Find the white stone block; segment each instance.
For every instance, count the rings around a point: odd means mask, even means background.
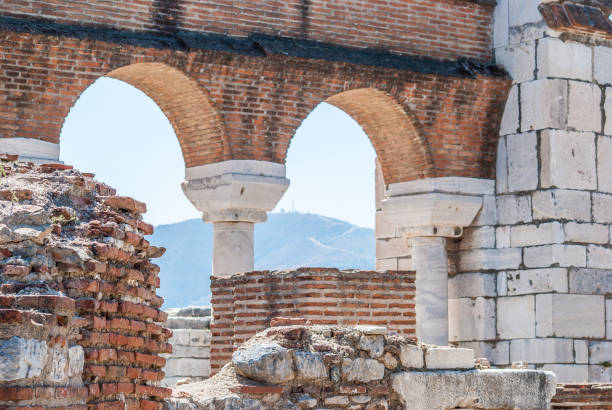
[[[506,248],[510,247],[510,235],[511,227],[509,226],[503,226],[505,227],[500,227],[496,228],[496,247],[499,248]]]
[[[171,338],[167,341],[173,345],[189,345],[190,338],[189,329],[173,329],[173,333]]]
[[[391,258],[389,259],[376,259],[376,270],[381,272],[388,271],[394,271],[398,270],[398,259],[396,258]]]
[[[503,136],[501,136],[498,141],[496,163],[496,193],[508,193],[508,176],[507,155],[506,138]]]
[[[81,345],[76,345],[72,346],[68,349],[68,357],[69,361],[68,370],[68,377],[81,376],[83,372],[84,362],[84,351]]]
[[[54,162],[59,160],[60,146],[56,144],[39,140],[27,138],[0,138],[0,153],[12,154],[16,154],[25,160],[31,160],[34,162]]]
[[[535,48],[535,41],[529,41],[524,43],[514,44],[507,47],[497,48],[495,51],[496,59],[496,63],[505,69],[509,73],[515,84],[524,82],[534,80],[534,72],[536,67]],[[514,128],[515,132],[518,126],[518,120]]]
[[[482,207],[474,220],[471,225],[472,226],[495,225],[497,222],[497,216],[496,197],[492,195],[483,195]]]
[[[584,340],[574,340],[574,355],[575,355],[574,359],[575,363],[580,364],[587,364],[589,359],[589,345],[588,341]]]
[[[49,360],[47,380],[56,383],[62,383],[67,380],[68,372],[68,350],[56,345],[49,350]]]
[[[589,347],[589,364],[595,364],[600,365],[604,363],[612,363],[612,341],[599,341],[597,342],[590,342]]]
[[[470,227],[465,229],[462,237],[458,244],[460,249],[495,248],[495,228],[490,226],[485,226],[483,227]]]
[[[470,349],[446,347],[430,347],[425,353],[425,363],[427,369],[470,369],[474,368],[474,351]]]
[[[532,200],[533,216],[534,220],[553,219],[560,219],[582,221],[591,221],[591,197],[588,191],[553,189],[554,190],[537,191],[533,193]]]
[[[542,370],[551,371],[557,376],[557,383],[580,383],[589,381],[588,369],[588,365],[572,364],[547,364],[542,367]]]
[[[413,261],[411,257],[405,257],[401,258],[397,258],[397,269],[401,271],[411,271],[415,270],[413,265]]]
[[[473,349],[475,353],[475,357],[482,358],[486,358],[494,365],[505,365],[510,364],[509,354],[510,348],[510,341],[502,341],[500,342],[462,342],[458,343],[459,347],[463,347]]]
[[[400,360],[403,367],[408,368],[414,368],[419,369],[424,367],[424,353],[420,346],[414,345],[410,345],[402,344],[400,347]]]
[[[519,120],[519,113],[518,86],[514,85],[511,89],[508,95],[500,127],[500,135],[506,135],[515,134],[519,131],[520,127]]]
[[[530,364],[551,363],[574,363],[573,341],[570,339],[549,338],[545,339],[517,339],[510,342],[510,362],[525,361]]]
[[[508,188],[509,192],[527,191],[536,189],[538,184],[538,164],[537,141],[537,136],[535,132],[528,132],[528,133],[509,135],[506,137],[507,143],[508,169]]]
[[[201,377],[205,377],[210,375],[210,359],[178,358],[171,358],[166,361],[164,369],[165,374],[170,377],[181,376],[190,377],[188,376]]]
[[[509,0],[509,23],[510,27],[521,26],[540,22],[543,18],[538,9],[541,0]]]
[[[577,189],[597,189],[595,154],[595,134],[587,132],[574,132],[558,130],[544,130],[541,134],[541,184],[543,188],[551,187]]]
[[[449,341],[454,341],[494,340],[496,336],[495,319],[495,301],[492,299],[479,298],[472,298],[448,299],[449,325]]]
[[[548,267],[554,265],[561,267],[569,267],[571,266],[582,267],[586,266],[586,250],[584,246],[574,245],[567,245],[555,244],[553,245],[548,245],[525,248],[523,261],[526,267],[531,268]]]
[[[527,196],[503,195],[497,197],[497,212],[499,223],[503,225],[521,223],[521,222],[526,223],[532,221],[531,207],[531,198]]]
[[[598,190],[604,192],[612,193],[612,137],[600,136],[597,140],[597,164],[598,186]]]
[[[521,130],[525,132],[550,128],[565,128],[567,117],[567,101],[568,89],[567,80],[555,80],[543,79],[527,82],[521,84]]]
[[[173,345],[173,351],[171,357],[176,358],[210,358],[210,347],[198,346],[193,346]]]
[[[601,89],[595,84],[573,81],[569,81],[568,98],[569,102],[567,126],[579,131],[586,131],[601,132],[602,119],[601,106]]]
[[[522,225],[511,227],[511,247],[521,247],[557,243],[562,243],[564,240],[564,233],[562,224],[558,222],[552,222],[536,225]]]
[[[211,331],[207,329],[190,329],[190,340],[189,344],[192,346],[210,346],[211,338]]]
[[[471,272],[481,270],[490,270],[517,269],[521,262],[521,250],[517,248],[508,248],[504,249],[478,249],[461,252],[459,256],[459,272]]]
[[[606,120],[604,130],[604,134],[609,135],[607,136],[612,136],[612,87],[606,87],[606,95],[604,105],[604,109]]]
[[[594,79],[600,84],[612,84],[612,48],[603,46],[594,47]]]
[[[566,243],[567,242],[604,244],[609,242],[609,229],[607,225],[583,223],[569,222],[564,225]]]
[[[497,331],[499,338],[504,339],[531,338],[535,337],[535,303],[534,296],[529,296],[507,297],[501,297],[497,299]]]
[[[509,30],[509,9],[508,0],[498,0],[495,8],[494,15],[494,27],[493,31],[494,39],[494,46],[495,48],[504,46],[508,44]]]
[[[583,44],[569,41],[565,42],[557,38],[548,37],[543,39],[539,40],[538,45],[537,57],[538,65],[538,78],[548,78],[552,77],[574,79],[589,81],[592,79],[592,52],[591,47]]]
[[[568,289],[567,268],[548,268],[546,269],[538,269],[511,271],[506,272],[507,276],[507,296],[552,292],[568,293]]]
[[[584,269],[571,269],[569,275],[569,289],[571,293],[582,294],[597,294],[601,295],[612,294],[612,270]]]
[[[606,335],[607,339],[612,340],[612,299],[607,299],[605,305],[606,303]]]
[[[498,272],[497,279],[497,295],[500,296],[507,296],[507,273],[505,272]]]
[[[376,257],[382,259],[403,257],[411,255],[410,248],[410,240],[406,238],[392,238],[388,239],[376,239]]]
[[[593,218],[595,222],[604,223],[612,223],[612,195],[593,193],[592,198]]]
[[[496,296],[495,274],[487,273],[462,273],[449,277],[448,297],[453,299],[460,298],[485,296],[492,297]]]
[[[612,249],[606,248],[599,246],[593,245],[589,245],[587,255],[587,267],[592,268],[612,269]]]
[[[601,338],[605,336],[605,312],[604,297],[596,295],[550,294],[536,295],[536,304],[537,320],[536,329],[538,337],[545,337],[549,336],[583,338]]]
[[[375,218],[375,234],[377,239],[389,238],[393,238],[397,236],[396,233],[396,228],[394,224],[387,218],[383,211],[377,211]]]
[[[607,366],[593,365],[589,365],[589,377],[588,381],[592,383],[608,383],[612,382],[612,367]]]
[[[26,339],[15,336],[5,340],[0,340],[0,381],[12,381],[40,376],[48,360],[48,343],[33,339]]]

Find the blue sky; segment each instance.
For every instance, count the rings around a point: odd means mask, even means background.
[[[94,172],[98,180],[105,182],[118,190],[119,194],[132,196],[147,203],[148,209],[145,219],[154,225],[172,223],[192,218],[199,218],[200,214],[187,200],[179,186],[184,177],[184,164],[179,145],[171,126],[157,105],[143,93],[128,84],[109,78],[101,78],[84,92],[67,117],[61,135],[61,160],[84,172]],[[309,116],[298,130],[291,143],[287,159],[287,176],[291,181],[291,186],[273,212],[284,210],[315,213],[348,221],[359,226],[374,227],[374,151],[369,140],[359,125],[344,112],[328,104],[320,104]]]

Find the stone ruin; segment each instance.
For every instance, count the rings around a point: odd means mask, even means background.
[[[348,327],[315,325],[311,326],[296,325],[282,326],[297,321],[281,319],[240,346],[234,353],[231,361],[217,374],[206,381],[177,387],[167,403],[168,410],[207,409],[285,409],[340,408],[378,410],[406,408],[414,410],[475,408],[482,409],[546,409],[555,393],[556,379],[553,373],[523,369],[491,370],[486,358],[475,362],[473,350],[420,344],[390,332],[385,327],[367,326]]]

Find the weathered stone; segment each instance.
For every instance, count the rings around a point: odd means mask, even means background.
[[[553,187],[585,190],[586,189],[596,189],[597,184],[595,156],[595,135],[591,132],[578,132],[558,130],[543,130],[541,134],[541,184],[543,188]]]
[[[306,379],[313,379],[326,378],[328,377],[327,370],[320,354],[316,353],[298,351],[295,354],[295,362],[299,377]]]
[[[449,299],[452,299],[464,297],[471,297],[488,296],[492,297],[496,296],[495,279],[495,275],[484,273],[462,273],[449,277],[448,295]]]
[[[210,358],[210,347],[196,346],[173,345],[172,357],[198,358]]]
[[[564,235],[563,226],[558,222],[552,222],[550,223],[544,223],[537,225],[524,225],[516,226],[511,228],[511,247],[521,247],[557,243],[562,243],[564,240]]]
[[[538,80],[521,83],[521,132],[540,130],[548,128],[564,128],[566,121],[568,85],[566,80],[554,79],[542,79]]]
[[[356,330],[365,335],[380,335],[384,336],[388,334],[390,332],[389,331],[386,327],[382,326],[360,325],[356,326],[355,325]]]
[[[507,145],[508,165],[508,191],[513,192],[526,191],[536,189],[538,184],[538,166],[537,143],[537,137],[535,132],[530,132],[526,133],[506,136]]]
[[[536,338],[534,339],[515,339],[510,341],[510,360],[513,362],[520,361],[524,361],[531,364],[548,363],[572,363],[574,360],[573,347],[573,343],[571,339],[548,338]]]
[[[496,49],[495,51],[497,64],[502,66],[509,73],[515,84],[519,84],[528,81],[534,80],[534,74],[536,61],[535,54],[535,41],[516,44],[510,46]],[[517,115],[517,121],[513,133],[518,127],[518,112]],[[506,105],[506,112],[508,109],[508,105]],[[517,107],[518,109],[518,100]]]
[[[376,380],[381,380],[384,376],[385,368],[383,364],[373,359],[368,359],[358,358],[344,365],[342,371],[348,382],[368,382]]]
[[[578,221],[591,221],[591,202],[590,193],[586,191],[564,190],[560,189],[556,190],[537,191],[532,195],[533,220],[552,219],[566,219]]]
[[[587,262],[586,266],[590,268],[612,269],[612,249],[600,246],[594,245],[589,245],[587,249]]]
[[[171,329],[209,329],[210,325],[211,317],[186,317],[170,316],[165,323],[166,326]]]
[[[459,249],[493,248],[495,247],[495,227],[485,226],[483,227],[470,227],[465,229],[461,240],[458,244]]]
[[[535,302],[533,296],[518,296],[516,297],[501,297],[497,299],[497,332],[502,339],[529,338],[535,337]]]
[[[593,218],[595,222],[604,223],[612,223],[612,195],[593,193],[592,197],[593,199]]]
[[[604,296],[594,295],[548,294],[536,295],[537,329],[537,337],[544,337],[553,336],[560,337],[593,338],[600,338],[605,336],[605,309]]]
[[[504,111],[500,127],[500,135],[504,135],[514,134],[518,132],[520,127],[519,120],[519,99],[518,86],[514,85],[509,92]]]
[[[363,404],[367,403],[371,401],[371,396],[367,395],[358,395],[354,396],[351,396],[350,398],[351,402],[358,404]]]
[[[210,363],[210,359],[182,358],[170,358],[166,360],[166,364],[164,370],[167,376],[194,377],[205,377],[209,376],[211,372]]]
[[[430,371],[422,372],[402,372],[392,375],[392,387],[407,408],[419,410],[458,408],[471,408],[476,407],[484,409],[517,408],[526,408],[543,409],[547,408],[556,390],[556,378],[553,373],[521,370],[486,370],[464,372],[456,371],[434,372]]]
[[[510,233],[511,227],[509,226],[502,226],[504,227],[500,227],[496,228],[496,247],[499,248],[506,248],[510,247]]]
[[[608,384],[612,382],[612,367],[609,366],[607,362],[605,366],[595,365],[588,365],[588,381],[592,383],[604,383]]]
[[[211,334],[210,330],[200,329],[189,329],[189,345],[194,346],[209,346],[211,339]]]
[[[383,363],[387,369],[392,370],[398,367],[398,362],[396,358],[391,353],[387,352],[388,353],[385,353],[382,359]]]
[[[348,396],[333,396],[325,398],[324,403],[325,405],[330,406],[337,406],[344,407],[349,405],[350,403]]]
[[[606,302],[606,334],[608,335],[612,335],[612,299],[607,299]]]
[[[419,346],[415,345],[408,345],[402,344],[400,352],[400,360],[403,367],[408,368],[412,368],[419,369],[424,367],[424,355],[423,351]]]
[[[47,361],[47,355],[48,347],[47,343],[41,341],[14,336],[6,340],[0,340],[0,381],[10,381],[40,376]]]
[[[569,222],[564,225],[566,243],[567,242],[586,243],[606,244],[609,240],[609,230],[608,225],[583,223]]]
[[[525,248],[524,253],[524,265],[530,268],[547,267],[555,264],[561,267],[567,267],[571,266],[582,267],[586,266],[586,250],[584,246],[574,245],[569,245],[555,244],[553,245],[547,245]]]
[[[48,377],[50,381],[57,383],[65,382],[67,378],[68,354],[67,350],[57,346],[50,349],[49,355],[50,357],[49,372]]]
[[[472,349],[444,347],[431,347],[425,351],[425,363],[427,369],[470,369],[474,368],[474,353]]]
[[[496,192],[502,194],[508,192],[508,174],[507,155],[506,136],[500,136],[498,142],[497,148],[496,165]],[[507,132],[508,130],[508,125],[506,124],[502,127],[505,127],[504,131]],[[518,125],[518,110],[516,117],[516,122]],[[506,114],[504,114],[504,119],[501,121],[510,121],[505,118]],[[516,106],[517,111],[518,109],[518,102]]]
[[[568,93],[569,97],[569,106],[568,111],[567,126],[579,131],[586,131],[601,132],[602,122],[602,115],[600,107],[601,101],[601,89],[596,84],[573,81],[568,81],[569,87]],[[595,159],[592,156],[591,160]]]
[[[295,398],[294,401],[300,408],[313,408],[317,405],[318,401],[314,398],[308,394],[302,394]]]
[[[294,379],[293,362],[290,351],[276,344],[263,344],[261,345],[253,345],[237,350],[232,357],[232,361],[238,373],[246,377],[269,383],[283,383]]]
[[[169,340],[169,344],[170,342],[173,346],[180,345],[189,345],[190,343],[190,330],[188,329],[174,329],[173,332],[172,336]]]
[[[599,342],[590,342],[589,347],[589,364],[606,365],[612,365],[612,341],[601,341]]]
[[[612,138],[607,136],[599,136],[597,140],[597,166],[598,186],[598,190],[603,192],[612,193]],[[611,118],[608,122],[612,122]]]
[[[600,84],[612,84],[612,73],[610,69],[612,66],[612,48],[603,46],[594,47],[594,60],[593,69],[594,79]]]
[[[370,354],[371,357],[375,358],[379,357],[383,354],[384,350],[384,340],[383,336],[379,335],[362,335],[359,341],[358,346],[359,349],[366,351]]]
[[[569,275],[569,290],[571,293],[584,294],[600,294],[598,295],[612,294],[612,270],[586,269],[571,269]]]
[[[474,350],[476,356],[485,357],[495,365],[505,365],[510,364],[509,357],[510,341],[502,341],[500,342],[460,342],[458,346]]]
[[[69,366],[68,367],[68,377],[80,376],[83,372],[84,362],[84,351],[82,347],[78,345],[69,348],[68,351]]]
[[[554,77],[561,78],[576,79],[588,81],[592,81],[592,52],[590,47],[586,45],[569,41],[565,42],[557,38],[550,37],[539,40],[537,54],[538,78]]]
[[[512,271],[507,271],[507,279],[506,283],[508,296],[529,294],[551,292],[568,292],[567,268],[548,268],[546,269],[535,269]]]
[[[531,207],[531,198],[527,196],[502,195],[497,197],[497,213],[499,220],[499,224],[505,225],[508,224],[524,223],[531,222],[532,218]]]
[[[482,207],[475,219],[470,226],[475,226],[492,225],[496,224],[497,220],[497,213],[496,200],[494,195],[483,195]]]
[[[449,341],[491,340],[495,339],[495,303],[493,299],[487,299],[480,297],[475,298],[448,299],[449,321]]]
[[[607,136],[612,136],[612,87],[606,87],[606,96],[604,104],[604,109],[606,120],[604,130],[604,134],[609,135]]]
[[[588,381],[588,366],[584,365],[572,364],[545,364],[541,369],[550,372],[552,372],[556,375],[558,383],[583,383]]]
[[[490,270],[517,269],[521,262],[521,250],[517,248],[507,248],[505,249],[479,249],[462,252],[459,256],[459,271],[464,272],[468,272],[478,270]]]
[[[575,363],[580,364],[584,364],[588,363],[589,356],[588,345],[588,341],[584,340],[574,340],[574,359]]]

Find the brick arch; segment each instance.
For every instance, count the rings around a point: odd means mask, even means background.
[[[196,82],[181,71],[164,63],[148,62],[131,64],[113,70],[103,76],[129,83],[146,94],[157,104],[168,119],[174,130],[180,144],[186,167],[199,166],[198,159],[204,156],[224,155],[228,145],[224,143],[224,128],[219,114],[205,92]]]
[[[435,176],[435,170],[428,144],[419,128],[418,122],[411,112],[404,107],[393,97],[385,92],[375,88],[360,88],[337,93],[324,101],[344,111],[360,125],[370,140],[380,161],[385,183],[393,183]]]

